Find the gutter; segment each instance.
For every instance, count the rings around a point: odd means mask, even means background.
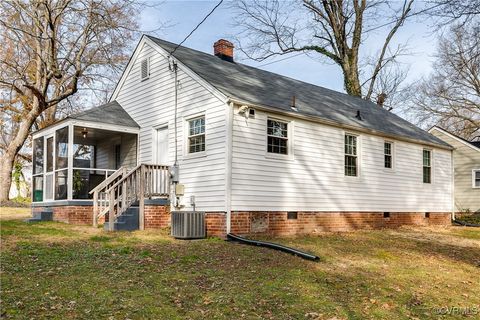
[[[335,127],[362,132],[397,140],[402,141],[443,149],[448,150],[453,150],[453,147],[445,145],[441,145],[416,139],[408,138],[401,136],[389,134],[381,131],[348,125],[343,124],[335,121],[325,119],[317,116],[311,115],[305,115],[293,112],[282,110],[268,106],[263,105],[253,104],[249,102],[234,98],[228,98],[227,102],[228,102],[240,105],[249,105],[260,110],[283,115],[289,116],[306,120],[313,122],[324,124]]]

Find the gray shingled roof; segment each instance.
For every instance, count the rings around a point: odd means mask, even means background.
[[[480,148],[480,141],[469,141],[469,143],[478,148]]]
[[[238,63],[224,61],[213,55],[184,47],[178,47],[173,56],[202,78],[228,97],[256,105],[274,108],[284,111],[292,112],[291,105],[292,97],[295,96],[298,113],[309,116],[313,116],[336,122],[340,124],[374,130],[390,135],[413,139],[444,146],[450,146],[443,141],[394,114],[366,100],[266,71]],[[178,45],[153,37],[147,36],[153,41],[169,53]],[[362,120],[355,118],[359,109]]]
[[[117,101],[111,101],[111,102],[92,108],[70,116],[68,118],[87,121],[98,122],[109,124],[139,128],[139,126],[121,106]]]

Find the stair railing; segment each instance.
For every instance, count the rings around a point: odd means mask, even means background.
[[[89,194],[93,194],[93,226],[97,228],[98,220],[108,212],[109,206],[108,196],[106,192],[110,187],[120,180],[126,175],[128,171],[126,167],[121,167],[90,191]]]
[[[144,230],[144,215],[145,199],[155,197],[169,197],[170,191],[170,175],[168,166],[151,164],[140,164],[121,178],[108,188],[105,192],[108,198],[108,230],[114,231],[114,224],[117,218],[125,212],[131,206],[138,201],[139,209],[139,229]]]

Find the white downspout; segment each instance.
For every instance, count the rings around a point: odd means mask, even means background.
[[[452,220],[455,220],[455,166],[454,155],[454,151],[452,148],[451,153],[451,196],[451,200]]]
[[[226,118],[226,153],[226,169],[225,176],[226,174],[225,184],[225,188],[226,192],[225,196],[226,216],[226,230],[227,234],[231,232],[231,198],[232,176],[232,170],[233,148],[233,124],[234,106],[233,102],[228,103]]]

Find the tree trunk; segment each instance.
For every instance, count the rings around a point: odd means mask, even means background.
[[[0,158],[1,163],[0,178],[1,178],[0,185],[0,202],[8,200],[12,179],[12,173],[16,156],[26,140],[27,140],[30,130],[37,117],[40,115],[42,108],[40,107],[37,99],[36,98],[31,110],[23,119],[15,136],[10,142],[4,153]]]
[[[359,78],[358,70],[356,66],[351,66],[349,62],[341,64],[344,76],[344,84],[346,92],[350,95],[362,97],[361,86]]]
[[[9,153],[6,153],[0,157],[1,164],[0,177],[0,203],[9,199],[9,194],[12,178],[12,172],[15,156]]]

